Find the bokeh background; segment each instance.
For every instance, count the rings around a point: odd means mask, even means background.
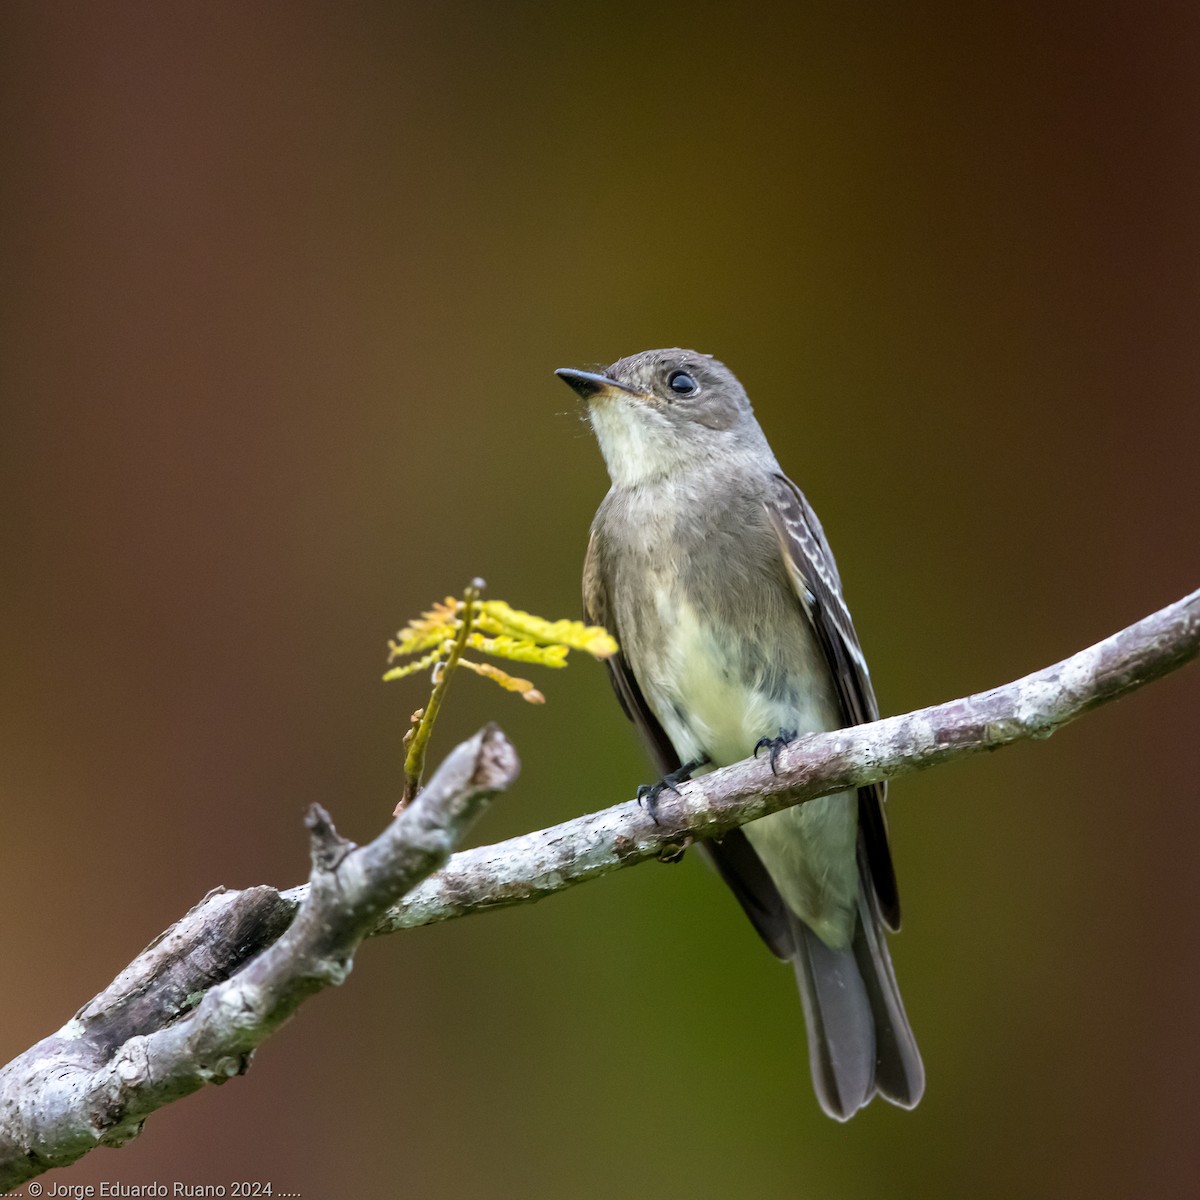
[[[1003,683],[1092,642],[1197,586],[1200,360],[1200,9],[1193,5],[294,4],[5,4],[0,20],[3,163],[2,473],[1,1059],[55,1028],[211,886],[298,882],[306,872],[302,811],[317,799],[360,841],[380,829],[398,792],[401,731],[423,685],[381,685],[386,636],[425,604],[481,574],[494,595],[551,616],[575,615],[587,523],[608,482],[572,396],[550,373],[672,343],[716,353],[742,376],[779,456],[823,514],[887,713]],[[318,1197],[1195,1197],[1200,1014],[1200,671],[1192,667],[1056,736],[898,783],[890,811],[907,921],[892,950],[928,1067],[928,1096],[914,1114],[877,1104],[842,1128],[813,1102],[796,991],[702,863],[641,867],[536,905],[404,934],[365,946],[347,986],[319,997],[260,1052],[248,1076],[159,1112],[127,1149],[92,1153],[58,1183],[257,1180]],[[500,720],[523,754],[524,778],[474,835],[492,841],[627,798],[649,772],[596,663],[547,677],[543,710],[465,678],[438,735],[435,756],[490,717]]]

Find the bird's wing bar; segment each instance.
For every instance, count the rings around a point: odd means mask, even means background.
[[[821,645],[833,677],[847,727],[878,720],[878,707],[861,647],[842,594],[840,576],[820,522],[801,492],[785,475],[773,476],[773,489],[764,506],[777,536],[787,575]],[[899,928],[900,914],[898,891],[887,838],[883,806],[886,794],[886,781],[859,789],[860,831],[870,869],[870,876],[883,918],[892,930]]]

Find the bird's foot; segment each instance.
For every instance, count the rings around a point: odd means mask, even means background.
[[[690,779],[694,771],[705,765],[704,760],[697,760],[686,764],[666,775],[656,784],[639,786],[636,795],[639,805],[645,808],[653,821],[657,825],[656,807],[664,791],[670,790],[679,794],[677,785]]]
[[[776,737],[764,737],[759,739],[754,748],[754,757],[758,758],[761,750],[769,749],[769,760],[772,774],[777,774],[777,759],[781,750],[797,738],[798,730],[781,729]]]
[[[666,841],[657,853],[657,860],[663,863],[670,864],[682,861],[687,850],[693,843],[694,839],[690,836],[686,836],[680,842]]]

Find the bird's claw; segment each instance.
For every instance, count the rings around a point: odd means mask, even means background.
[[[667,842],[663,844],[657,856],[658,861],[668,864],[672,864],[682,860],[687,850],[693,843],[693,839],[690,835],[677,842]]]
[[[680,796],[678,784],[689,780],[693,772],[704,764],[703,759],[685,764],[664,776],[659,782],[651,785],[641,785],[637,788],[636,797],[638,802],[648,813],[655,824],[659,824],[655,810],[663,792],[669,790]]]
[[[670,789],[678,794],[676,787],[664,780],[652,785],[640,785],[637,790],[636,797],[639,805],[645,809],[655,824],[659,824],[656,814],[657,805],[663,791]]]
[[[758,758],[761,750],[769,748],[769,761],[771,769],[773,775],[777,775],[777,759],[782,749],[795,740],[798,735],[796,730],[781,729],[776,737],[763,737],[759,739],[754,748],[754,757]]]

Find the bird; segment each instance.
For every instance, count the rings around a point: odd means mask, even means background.
[[[769,751],[773,770],[779,748],[800,734],[857,725],[878,719],[878,709],[865,660],[842,593],[841,579],[822,526],[803,493],[782,471],[736,375],[711,355],[672,347],[633,354],[597,372],[563,367],[555,373],[584,400],[612,484],[592,522],[583,575],[585,617],[611,632],[620,649],[607,661],[612,684],[625,712],[638,728],[661,775],[660,782],[639,792],[651,803],[686,778]],[[885,932],[900,928],[900,904],[883,810],[886,784],[881,782],[778,811],[702,845],[768,949],[794,966],[805,1016],[813,1087],[824,1112],[845,1121],[877,1095],[903,1108],[914,1108],[924,1091],[924,1069],[890,961]]]

